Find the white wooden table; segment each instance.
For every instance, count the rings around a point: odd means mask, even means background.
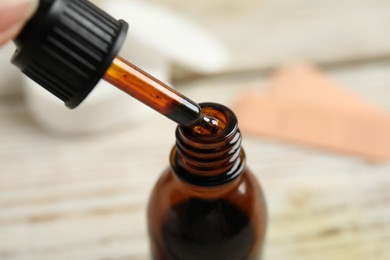
[[[7,95],[0,98],[0,259],[148,259],[145,209],[149,193],[159,175],[168,164],[168,154],[174,142],[174,124],[155,113],[144,123],[93,136],[63,137],[44,132],[31,118],[20,95]],[[169,4],[207,26],[225,41],[232,52],[232,62],[224,74],[207,77],[202,77],[180,73],[175,87],[197,101],[214,101],[230,105],[242,89],[251,86],[264,87],[268,70],[276,64],[295,58],[301,58],[322,64],[331,76],[368,100],[390,110],[390,52],[390,1],[370,0],[349,1],[270,0],[212,1],[158,0]],[[248,164],[263,185],[269,208],[269,223],[265,259],[300,259],[380,260],[390,259],[390,164],[371,164],[356,158],[260,139],[244,137],[244,145],[248,158]]]

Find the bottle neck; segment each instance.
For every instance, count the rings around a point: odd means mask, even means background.
[[[198,133],[191,128],[178,127],[176,131],[176,144],[171,153],[171,166],[177,176],[183,181],[196,186],[208,187],[222,185],[231,182],[241,175],[245,167],[245,155],[241,147],[241,134],[237,125],[237,120],[233,112],[227,108],[223,106],[211,103],[205,103],[200,105],[204,114],[212,116],[218,120],[223,128],[219,133],[203,135]]]

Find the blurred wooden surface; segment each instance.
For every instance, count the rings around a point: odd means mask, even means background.
[[[370,61],[380,59],[390,60],[390,38],[386,32],[390,25],[390,0],[345,0],[341,1],[331,0],[221,0],[207,1],[153,0],[154,2],[165,3],[190,17],[199,24],[203,25],[225,43],[231,55],[230,63],[227,68],[228,72],[265,69],[286,61],[308,59],[317,63],[329,65],[337,65],[346,63]]]
[[[71,137],[62,137],[45,132],[31,118],[21,98],[17,94],[0,97],[0,259],[149,259],[145,215],[145,209],[149,193],[159,175],[168,164],[168,154],[174,142],[174,124],[154,113],[147,122],[98,135]],[[232,62],[224,75],[202,78],[197,78],[177,84],[177,88],[197,101],[214,101],[229,105],[243,88],[254,86],[261,88],[265,86],[266,75],[264,70],[294,57],[325,64],[328,73],[344,85],[373,103],[390,110],[390,62],[386,62],[390,49],[388,30],[390,26],[390,1],[315,1],[289,0],[196,1],[154,0],[167,3],[207,26],[225,40],[232,53]],[[372,164],[355,158],[267,140],[244,137],[244,147],[248,156],[248,164],[263,185],[269,207],[269,222],[265,258],[270,260],[299,259],[381,260],[390,259],[390,164]]]

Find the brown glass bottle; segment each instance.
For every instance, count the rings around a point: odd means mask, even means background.
[[[200,125],[190,128],[178,127],[176,131],[176,144],[173,148],[170,157],[170,166],[159,179],[151,195],[148,207],[148,226],[152,255],[154,259],[213,260],[260,259],[265,234],[266,220],[266,210],[264,198],[260,187],[252,173],[246,167],[245,155],[241,147],[241,136],[237,124],[237,120],[232,111],[221,105],[210,103],[205,103],[201,105],[203,115],[214,117],[218,121],[220,129],[217,133],[203,132]]]

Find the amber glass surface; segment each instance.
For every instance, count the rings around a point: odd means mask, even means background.
[[[214,259],[232,260],[241,259],[260,259],[266,226],[266,208],[263,193],[256,179],[246,166],[245,155],[241,147],[241,137],[234,114],[227,108],[216,104],[206,103],[201,105],[204,114],[215,118],[220,121],[221,130],[215,134],[207,134],[194,128],[185,128],[179,127],[176,132],[177,143],[172,150],[170,158],[170,166],[159,179],[151,195],[148,207],[148,226],[152,255],[154,259],[179,259],[186,260],[199,259],[203,260]]]

